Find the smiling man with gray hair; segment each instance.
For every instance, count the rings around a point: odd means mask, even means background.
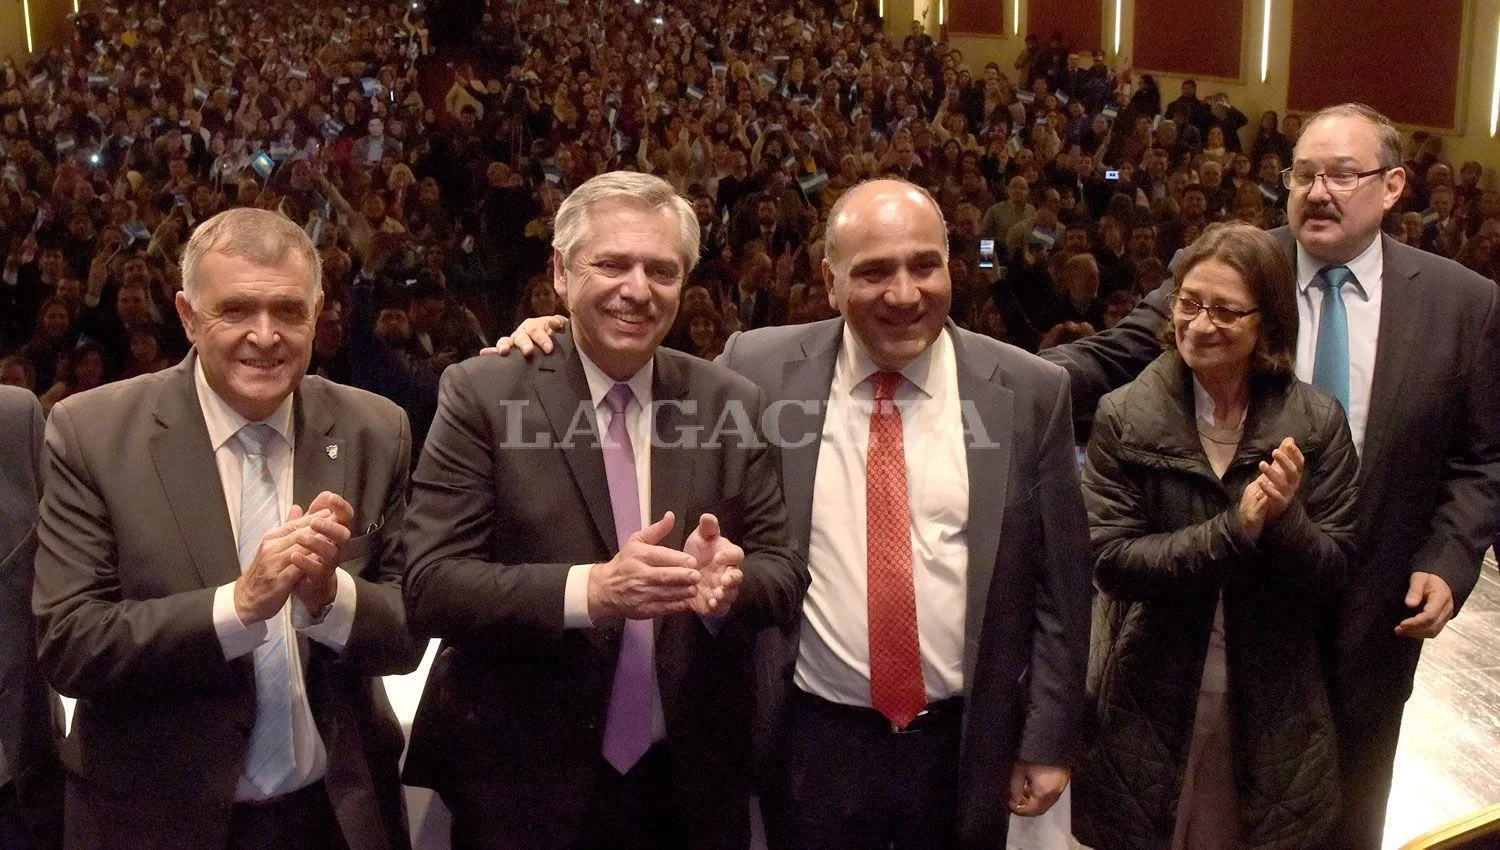
[[[691,206],[659,177],[612,171],[581,184],[557,210],[552,265],[554,287],[574,319],[552,358],[474,358],[449,368],[443,376],[438,412],[416,470],[406,538],[412,566],[406,597],[415,631],[444,639],[415,720],[405,779],[437,790],[452,812],[454,847],[745,848],[749,841],[750,640],[760,629],[794,623],[808,578],[789,546],[775,448],[757,431],[764,399],[755,386],[726,369],[659,347],[675,317],[684,280],[698,258],[699,229]]]
[[[235,208],[201,224],[186,246],[177,309],[195,349],[179,366],[73,396],[54,406],[46,431],[45,472],[34,595],[40,665],[60,693],[79,699],[72,729],[62,749],[67,776],[66,845],[72,848],[242,848],[384,850],[408,846],[397,768],[402,734],[376,677],[411,671],[421,657],[406,628],[399,586],[405,563],[400,538],[409,465],[410,433],[405,414],[387,399],[305,375],[322,300],[318,254],[301,228],[276,212]]]

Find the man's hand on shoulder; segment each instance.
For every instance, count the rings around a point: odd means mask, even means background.
[[[551,354],[554,347],[551,337],[567,328],[568,317],[559,315],[525,319],[509,336],[499,337],[494,346],[481,349],[480,354],[505,356],[513,349],[518,351],[524,357],[529,358],[538,348],[545,354]]]
[[[649,619],[690,610],[702,578],[691,555],[659,545],[671,531],[676,521],[670,510],[661,519],[631,536],[624,547],[610,561],[592,565],[588,581],[588,616],[595,624],[632,619]]]

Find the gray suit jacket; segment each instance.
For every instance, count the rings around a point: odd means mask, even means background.
[[[1079,750],[1090,603],[1087,532],[1073,444],[1068,378],[1063,371],[1009,345],[950,326],[964,407],[969,483],[967,606],[963,668],[966,694],[960,762],[959,827],[966,847],[1002,847],[1008,822],[1008,782],[1014,760],[1069,766]],[[720,361],[763,387],[776,413],[766,429],[783,437],[782,467],[791,536],[802,557],[807,555],[821,431],[844,327],[842,318],[807,325],[761,329],[730,337]],[[764,632],[761,642],[761,758],[775,762],[786,720],[785,703],[797,655],[797,629]]]
[[[62,746],[69,787],[69,847],[222,847],[255,708],[253,661],[250,655],[226,662],[212,622],[212,596],[240,573],[228,512],[196,392],[191,355],[173,369],[102,387],[59,402],[49,417],[34,599],[41,665],[59,692],[79,698],[71,733]],[[355,509],[354,536],[345,547],[342,567],[355,577],[357,598],[354,628],[342,654],[311,642],[305,671],[309,700],[328,754],[327,789],[351,850],[401,848],[407,844],[397,771],[403,736],[376,676],[410,672],[421,657],[406,628],[399,587],[406,561],[398,532],[404,515],[411,435],[404,414],[389,400],[309,376],[294,395],[294,503],[306,506],[323,489],[342,494]]]
[[[7,780],[13,782],[35,847],[60,847],[62,792],[56,742],[61,735],[60,704],[48,690],[36,666],[30,600],[32,590],[43,422],[37,397],[22,389],[0,385],[0,744],[8,769]]]
[[[1491,282],[1445,258],[1411,248],[1382,235],[1384,263],[1379,341],[1359,478],[1359,537],[1365,557],[1338,610],[1333,696],[1336,703],[1353,707],[1371,702],[1400,705],[1409,695],[1422,641],[1396,638],[1393,626],[1411,614],[1403,600],[1412,572],[1439,574],[1452,589],[1459,607],[1476,584],[1483,554],[1500,524],[1500,290]],[[1170,279],[1115,328],[1081,341],[1047,351],[1043,356],[1065,366],[1073,377],[1075,409],[1092,412],[1103,393],[1130,380],[1161,352],[1155,335],[1167,314]],[[1271,231],[1296,265],[1295,242],[1287,227]]]

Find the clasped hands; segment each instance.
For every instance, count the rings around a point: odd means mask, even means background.
[[[588,580],[588,606],[590,619],[596,623],[634,619],[650,619],[674,613],[691,612],[705,617],[725,615],[737,597],[743,574],[740,568],[744,558],[744,550],[721,535],[718,519],[712,514],[704,514],[680,551],[661,545],[675,525],[675,515],[668,510],[661,519],[631,535],[625,545],[610,561],[593,565]]]
[[[243,623],[252,624],[268,620],[279,612],[290,596],[298,599],[312,612],[320,611],[333,601],[337,586],[336,569],[341,560],[342,549],[350,538],[354,512],[348,502],[337,494],[325,490],[315,498],[305,511],[299,506],[293,505],[286,521],[265,534],[254,560],[235,583],[233,594],[236,612]]]

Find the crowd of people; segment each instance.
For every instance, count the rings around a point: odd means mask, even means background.
[[[331,298],[318,341],[316,372],[390,395],[425,429],[435,402],[437,374],[519,319],[558,310],[547,271],[552,215],[571,188],[602,171],[627,167],[661,175],[693,201],[702,229],[702,262],[671,346],[712,357],[733,330],[831,316],[820,273],[827,211],[843,191],[869,176],[896,175],[930,188],[949,222],[958,323],[1033,351],[1107,328],[1167,274],[1172,257],[1213,221],[1238,220],[1269,228],[1285,221],[1283,176],[1301,119],[1267,112],[1254,125],[1220,93],[1201,100],[1191,80],[1168,102],[1151,77],[1112,71],[1104,59],[1033,37],[1014,68],[978,67],[922,32],[889,39],[861,9],[802,2],[565,5],[532,1],[491,5],[475,38],[488,65],[432,57],[426,24],[406,3],[254,5],[132,4],[77,18],[73,42],[0,69],[0,220],[5,236],[4,286],[0,286],[0,376],[53,402],[68,394],[174,363],[188,347],[171,304],[182,246],[195,223],[236,204],[279,210],[318,236]],[[1454,258],[1490,277],[1500,275],[1500,194],[1483,188],[1480,163],[1447,163],[1438,137],[1417,134],[1408,155],[1408,188],[1387,226],[1399,240]]]
[[[61,689],[82,695],[76,747],[97,756],[69,766],[69,835],[106,847],[121,813],[192,795],[195,803],[142,820],[137,845],[256,836],[289,813],[322,831],[308,846],[402,846],[396,734],[369,678],[414,667],[418,636],[447,641],[412,739],[406,782],[437,788],[469,843],[666,845],[747,840],[749,713],[776,702],[783,760],[756,777],[775,846],[998,846],[1007,816],[1045,813],[1076,771],[1078,836],[1096,846],[1377,845],[1401,712],[1422,638],[1436,636],[1469,591],[1499,501],[1493,288],[1500,280],[1500,196],[1480,163],[1447,163],[1438,136],[1400,132],[1364,106],[1252,119],[1189,79],[1170,102],[1153,80],[1036,37],[1012,68],[978,67],[920,30],[894,40],[863,4],[749,2],[587,4],[538,0],[489,5],[469,53],[436,54],[419,4],[236,6],[165,1],[78,16],[72,43],[0,68],[0,225],[7,237],[0,300],[0,380],[31,390],[53,417],[37,567],[40,666]],[[867,413],[869,456],[824,434],[824,454],[650,441],[637,412],[664,395],[704,403],[675,422],[685,434],[721,408],[852,399]],[[470,356],[524,318],[573,315],[550,366]],[[530,452],[576,405],[610,430],[601,470],[577,453]],[[181,738],[211,755],[131,781],[159,742]],[[306,688],[287,697],[296,734],[268,721],[267,684],[306,669]],[[883,597],[864,583],[883,559],[905,562],[907,598]],[[1099,411],[1080,486],[1072,414]],[[185,495],[216,475],[236,524]],[[1005,441],[961,440],[960,400]],[[257,630],[282,629],[280,672],[265,672]],[[752,642],[779,679],[748,693]],[[1453,337],[1416,344],[1417,303]],[[616,747],[614,695],[635,691],[626,738]],[[254,336],[268,322],[290,353],[259,355]],[[877,615],[911,626],[878,651]],[[908,482],[902,454],[914,445],[928,465]],[[269,468],[298,475],[296,509]],[[947,586],[913,594],[912,569]],[[843,609],[868,592],[868,624]],[[1400,380],[1408,363],[1443,381]],[[84,391],[140,375],[117,394]],[[162,542],[168,514],[186,542]],[[702,362],[717,357],[757,387]],[[1420,296],[1417,275],[1447,283]]]

